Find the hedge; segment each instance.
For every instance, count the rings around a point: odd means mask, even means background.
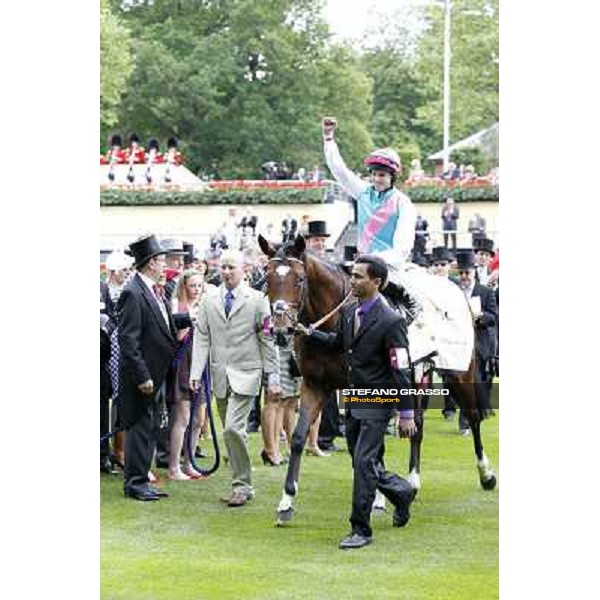
[[[288,189],[282,190],[266,189],[207,190],[202,192],[196,191],[170,191],[166,192],[139,190],[103,190],[100,194],[100,206],[159,206],[228,204],[233,205],[276,204],[319,204],[324,201],[325,189],[319,189]],[[422,203],[429,202],[443,203],[449,196],[458,202],[499,201],[499,186],[463,187],[438,187],[430,186],[416,186],[402,189],[414,202]]]
[[[190,191],[154,192],[138,190],[129,191],[111,190],[102,191],[100,195],[100,206],[160,206],[229,204],[233,205],[248,204],[319,204],[323,202],[325,190],[321,188],[304,190],[291,189],[281,190],[267,190],[263,189],[218,191],[212,190],[202,191]]]

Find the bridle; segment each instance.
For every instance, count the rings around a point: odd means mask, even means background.
[[[287,321],[287,334],[293,333],[299,321],[298,316],[304,307],[307,293],[306,276],[305,266],[302,260],[292,257],[279,257],[277,256],[269,259],[268,264],[273,263],[281,263],[281,267],[287,267],[291,269],[289,263],[295,262],[302,265],[303,272],[295,286],[301,288],[299,302],[288,302],[282,299],[275,300],[272,304],[272,309],[274,320],[274,324],[279,321],[281,324],[281,328],[284,328]],[[273,325],[270,332],[273,333]]]
[[[301,263],[304,272],[300,278],[300,282],[296,283],[296,287],[301,287],[300,301],[298,303],[294,302],[288,302],[284,300],[276,300],[272,305],[272,309],[274,318],[273,323],[281,320],[285,326],[286,319],[288,323],[287,331],[288,335],[294,332],[299,321],[299,316],[304,309],[307,292],[307,280],[304,262],[302,260],[292,257],[283,257],[277,256],[270,259],[267,263],[276,262],[280,262],[284,266],[288,266],[287,261],[292,262]],[[346,280],[342,277],[344,298],[336,307],[316,322],[309,325],[309,329],[315,329],[335,315],[347,302],[352,297],[352,291],[346,292]],[[275,328],[271,325],[271,334]]]

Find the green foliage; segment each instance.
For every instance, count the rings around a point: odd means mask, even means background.
[[[118,111],[123,91],[127,81],[134,67],[130,34],[120,18],[112,12],[110,0],[101,0],[100,7],[100,115],[102,138],[107,134],[109,128],[115,125],[118,119]]]
[[[451,16],[450,127],[450,144],[491,125],[499,120],[499,53],[498,0],[453,0]],[[444,11],[439,5],[428,8],[428,29],[419,44],[416,71],[421,90],[429,99],[417,110],[420,122],[429,124],[436,134],[426,152],[435,152],[441,148],[443,123],[442,115],[443,63],[443,37]]]
[[[479,174],[488,172],[491,166],[486,158],[480,148],[474,147],[468,147],[453,151],[449,159],[458,165],[473,165],[476,173]]]
[[[158,206],[191,205],[242,204],[318,204],[323,202],[325,190],[316,188],[302,190],[298,189],[272,190],[263,189],[231,190],[225,191],[207,190],[202,192],[196,191],[176,191],[162,192],[135,190],[131,191],[119,190],[105,190],[100,193],[100,206]]]
[[[448,197],[452,198],[457,202],[494,201],[499,202],[499,186],[467,186],[461,187],[457,186],[453,187],[423,185],[403,188],[403,192],[410,197],[413,202],[445,202]]]

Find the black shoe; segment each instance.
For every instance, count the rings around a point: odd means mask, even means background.
[[[205,458],[207,457],[207,453],[206,455],[199,446],[197,448],[196,446],[195,452],[194,454],[195,458]]]
[[[169,467],[169,465],[168,460],[161,458],[156,458],[156,459],[155,463],[157,468],[161,468],[165,469]]]
[[[392,523],[394,527],[404,527],[409,522],[410,518],[410,512],[409,508],[416,495],[417,491],[413,490],[407,498],[405,502],[395,507],[392,519]]]
[[[140,501],[155,501],[159,500],[159,496],[150,490],[146,490],[142,491],[125,491],[124,494],[126,497],[134,499]]]
[[[255,423],[249,423],[247,427],[247,433],[255,433],[259,431],[259,425]]]
[[[166,491],[161,490],[158,488],[151,486],[149,486],[150,491],[158,497],[162,498],[166,498],[170,496],[169,495]]]
[[[340,549],[352,549],[364,547],[372,542],[372,537],[363,536],[357,533],[351,533],[342,540],[340,541],[339,546]]]

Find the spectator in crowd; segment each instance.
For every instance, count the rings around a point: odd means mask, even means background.
[[[494,254],[493,247],[493,240],[486,238],[475,238],[474,248],[476,265],[475,276],[477,282],[485,286],[489,286],[489,281],[491,273],[490,265]]]
[[[269,222],[262,233],[263,237],[268,240],[271,244],[280,243],[282,237],[275,232],[275,227],[273,222]]]
[[[312,181],[317,183],[320,182],[323,177],[323,174],[319,166],[320,165],[315,165],[313,170],[312,173]]]
[[[471,248],[457,253],[457,266],[459,273],[459,286],[463,291],[470,304],[475,320],[475,348],[476,370],[476,389],[478,404],[484,417],[492,413],[490,398],[492,380],[489,370],[489,360],[495,357],[496,339],[497,306],[494,291],[478,283],[475,276],[475,256]],[[465,426],[461,426],[461,434],[468,435],[468,430]]]
[[[220,275],[221,257],[220,259],[222,253],[220,249],[212,248],[207,250],[205,256],[205,260],[207,264],[207,271],[205,275],[205,280],[213,285],[218,286],[221,284],[221,273]]]
[[[170,395],[173,405],[173,423],[171,428],[169,462],[169,479],[176,480],[187,480],[200,478],[201,474],[192,467],[192,460],[188,451],[188,444],[184,449],[184,458],[183,469],[180,465],[180,459],[186,430],[189,426],[193,394],[189,384],[193,336],[193,328],[189,327],[178,331],[177,336],[179,347],[176,354],[177,360],[174,370]],[[193,322],[196,318],[199,304],[206,291],[212,286],[204,281],[203,276],[199,272],[190,269],[183,272],[178,282],[172,302],[172,313],[187,313]],[[206,415],[206,398],[204,388],[200,385],[194,422],[190,431],[191,439],[191,447],[194,451]]]
[[[323,258],[326,258],[327,241],[331,234],[327,230],[327,225],[326,221],[317,220],[308,222],[308,232],[306,236],[306,247],[314,252]]]
[[[425,173],[422,168],[420,160],[418,158],[414,158],[411,162],[411,165],[409,173],[408,181],[415,182],[424,179]]]
[[[477,178],[477,172],[476,174],[473,164],[468,164],[470,165],[465,166],[462,175],[462,179],[466,181],[469,181],[474,179]]]
[[[415,240],[413,252],[419,255],[424,256],[426,252],[426,245],[429,235],[427,232],[428,227],[428,223],[426,219],[419,213],[417,216],[415,227]]]
[[[294,174],[292,178],[301,182],[307,181],[306,180],[307,176],[305,167],[300,167],[296,173]]]
[[[121,421],[119,417],[119,349],[116,307],[121,294],[129,279],[133,262],[132,257],[127,255],[120,249],[116,249],[107,256],[106,260],[107,278],[106,283],[101,282],[101,300],[105,306],[105,311],[112,323],[107,324],[106,331],[110,333],[110,357],[107,364],[110,381],[110,390],[112,401],[112,408],[110,416],[111,429],[116,433],[112,438],[113,446],[111,462],[124,468],[124,457],[125,449],[124,434],[121,430]]]
[[[255,237],[258,219],[257,215],[253,215],[251,209],[247,208],[244,216],[239,223],[239,227],[241,231],[240,249],[243,249],[252,244]]]
[[[164,286],[165,299],[170,302],[178,282],[178,279],[184,268],[184,263],[187,253],[181,240],[173,238],[170,238],[161,240],[161,245],[167,252],[165,261],[166,263],[165,274],[166,282]]]
[[[477,211],[469,221],[468,226],[468,230],[472,235],[472,243],[474,247],[476,238],[482,238],[486,236],[486,221],[484,217]]]
[[[287,212],[285,219],[283,219],[281,224],[282,242],[285,243],[294,240],[296,236],[297,226],[297,221],[291,215],[291,213]]]
[[[311,219],[310,215],[302,215],[298,231],[299,234],[306,238],[309,232],[308,225],[308,224]]]
[[[165,251],[154,236],[150,235],[140,239],[130,245],[130,250],[135,260],[135,267],[137,272],[121,294],[117,308],[119,315],[119,343],[121,352],[119,397],[121,402],[123,424],[126,430],[125,443],[125,473],[124,492],[127,497],[142,501],[154,501],[169,495],[150,486],[148,475],[153,457],[155,438],[153,434],[156,424],[155,420],[160,392],[163,388],[176,345],[176,331],[169,308],[156,285],[163,279],[165,266]]]
[[[212,384],[223,426],[223,435],[233,475],[231,493],[221,499],[231,507],[240,507],[253,497],[255,492],[252,485],[251,464],[248,451],[246,426],[253,399],[259,392],[263,370],[268,375],[268,393],[272,396],[280,395],[278,352],[268,332],[270,320],[270,309],[268,298],[263,294],[244,285],[243,257],[240,252],[228,250],[221,256],[221,269],[223,284],[206,295],[206,299],[201,304],[194,336],[191,372],[191,387],[195,390],[199,388],[200,376],[210,359]]]
[[[231,232],[228,231],[227,221],[224,221],[219,229],[210,236],[209,244],[211,249],[216,251],[219,253],[229,247],[229,241],[226,235],[231,235]]]
[[[442,227],[444,234],[444,245],[448,248],[448,238],[450,238],[452,245],[452,250],[456,252],[456,238],[457,224],[459,217],[459,210],[452,198],[448,197],[442,209],[441,217],[442,219]]]
[[[447,170],[442,173],[440,177],[444,180],[456,180],[460,179],[461,175],[460,168],[453,162],[449,162]]]

